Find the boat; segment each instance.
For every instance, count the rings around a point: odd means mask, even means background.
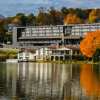
[[[8,59],[7,58],[6,63],[17,63],[18,61],[18,59]]]

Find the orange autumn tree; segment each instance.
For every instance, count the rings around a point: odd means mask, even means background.
[[[75,14],[73,14],[69,13],[66,17],[65,15],[64,22],[65,26],[67,24],[80,24],[81,23],[81,19]]]
[[[97,48],[100,48],[100,30],[98,30],[94,32],[88,32],[84,39],[81,41],[80,46],[80,50],[82,53],[84,55],[89,58],[91,58],[94,54],[95,53]]]

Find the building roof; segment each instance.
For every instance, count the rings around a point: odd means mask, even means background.
[[[60,47],[62,48],[55,49],[60,51],[67,50],[71,50],[71,49],[64,47]]]
[[[19,53],[26,52],[35,53],[35,50],[31,49],[29,49],[21,48],[19,52]]]
[[[66,47],[73,50],[80,50],[80,46],[78,45],[68,45],[64,46]]]

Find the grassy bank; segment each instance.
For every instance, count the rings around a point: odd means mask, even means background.
[[[17,56],[17,54],[18,50],[16,49],[3,48],[1,49],[0,50],[0,61],[5,61],[7,59],[16,58]]]
[[[90,61],[84,60],[78,61],[80,60],[67,60],[65,61],[37,61],[35,62],[42,63],[54,63],[67,64],[84,64],[82,63],[91,64],[96,64],[100,63],[99,61],[97,62]]]

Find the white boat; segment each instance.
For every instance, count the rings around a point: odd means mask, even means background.
[[[18,59],[8,59],[7,58],[6,63],[17,63],[18,61]]]

